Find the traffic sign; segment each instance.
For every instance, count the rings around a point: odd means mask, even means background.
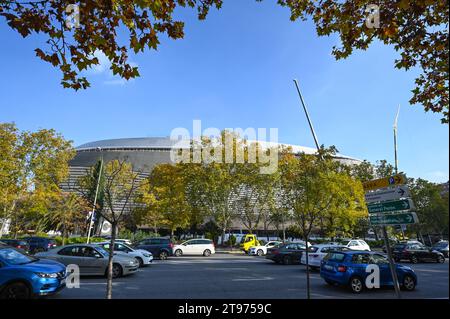
[[[419,222],[418,218],[416,213],[412,212],[405,212],[407,213],[392,214],[388,214],[376,215],[378,214],[369,215],[370,223],[373,225],[397,225],[414,224]]]
[[[414,203],[409,199],[402,199],[402,200],[383,202],[368,205],[368,209],[369,213],[378,213],[391,212],[407,210],[414,209]]]
[[[388,186],[401,185],[406,184],[407,180],[405,175],[403,174],[398,174],[393,176],[385,178],[369,181],[365,183],[363,183],[363,187],[365,191],[373,190],[383,188],[390,187]]]
[[[398,186],[366,193],[365,197],[367,203],[372,203],[376,202],[387,201],[398,200],[398,199],[411,197],[411,195],[409,189],[406,185],[401,185],[403,186]]]

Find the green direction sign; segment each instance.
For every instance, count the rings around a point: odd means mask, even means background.
[[[371,225],[396,225],[413,224],[418,223],[418,218],[415,212],[408,212],[406,213],[393,214],[375,215],[369,215]]]
[[[401,200],[391,201],[376,203],[378,204],[370,204],[368,205],[368,209],[369,213],[376,213],[393,212],[397,211],[410,210],[415,208],[413,203],[412,200],[408,199],[405,199]]]

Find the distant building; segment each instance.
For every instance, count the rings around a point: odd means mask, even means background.
[[[114,160],[124,160],[131,163],[134,171],[139,172],[141,178],[143,179],[148,176],[156,165],[172,163],[171,158],[171,152],[176,143],[168,137],[150,137],[148,138],[131,138],[97,141],[85,144],[76,148],[76,156],[70,163],[70,176],[67,182],[62,185],[62,188],[68,191],[74,190],[71,186],[75,185],[80,177],[86,175],[90,168],[94,166],[102,157],[105,163]],[[268,147],[279,146],[291,146],[294,153],[299,153],[316,154],[316,149],[307,147],[292,145],[260,142]],[[361,162],[360,160],[339,154],[335,156],[336,160],[349,164],[357,164]],[[237,231],[243,230],[239,223],[234,222],[233,228]],[[99,220],[100,224],[98,228],[102,228],[103,222]],[[108,229],[108,224],[103,228]]]

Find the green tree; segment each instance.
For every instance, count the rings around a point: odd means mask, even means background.
[[[51,230],[60,231],[62,234],[62,245],[65,245],[65,242],[69,235],[74,232],[81,229],[85,225],[86,219],[86,213],[90,208],[87,201],[82,197],[76,193],[72,192],[65,192],[60,194],[59,198],[53,200],[49,209],[40,221],[47,230]]]
[[[61,183],[67,178],[69,171],[68,162],[74,157],[75,152],[70,142],[65,140],[61,135],[52,130],[43,129],[36,132],[19,131],[13,123],[0,123],[0,216],[5,220],[10,219],[13,231],[15,235],[25,227],[31,225],[24,223],[31,220],[34,227],[40,216],[49,208],[48,203],[59,195]]]
[[[292,211],[294,220],[302,233],[305,241],[307,243],[312,230],[317,227],[320,218],[324,215],[345,207],[356,210],[355,206],[360,206],[364,201],[362,185],[360,182],[353,182],[347,173],[337,170],[333,155],[336,153],[334,148],[327,149],[321,148],[318,155],[313,155],[301,154],[297,156],[291,153],[285,152],[282,156],[280,164],[282,190],[285,195],[284,198],[286,208]],[[307,267],[307,296],[310,300],[310,284],[309,267]],[[306,261],[308,265],[308,254],[306,254]],[[343,185],[347,186],[342,190]]]
[[[423,233],[445,235],[443,234],[448,234],[449,228],[449,208],[448,193],[442,194],[442,190],[440,185],[418,178],[420,179],[410,179],[408,183],[411,191],[412,198],[415,204],[417,213],[419,220],[419,224],[412,226],[412,229],[419,233],[419,237]]]
[[[111,61],[111,71],[127,80],[139,76],[138,69],[129,62],[129,50],[135,53],[142,52],[146,49],[157,50],[160,36],[166,36],[172,39],[179,39],[184,37],[184,22],[174,19],[175,9],[182,7],[197,8],[199,20],[205,19],[211,7],[221,8],[222,0],[159,0],[155,1],[137,0],[83,0],[81,6],[73,7],[74,1],[64,0],[59,1],[45,0],[24,2],[20,1],[0,0],[0,16],[3,16],[10,27],[25,38],[34,33],[42,33],[47,40],[47,46],[35,49],[37,57],[60,69],[63,76],[61,83],[65,88],[84,89],[91,85],[81,72],[100,63],[96,53],[101,52]],[[127,41],[121,44],[118,34],[124,32]]]
[[[443,114],[442,123],[448,123],[449,119],[448,107],[449,103],[449,48],[448,44],[449,38],[448,28],[449,4],[447,0],[429,0],[421,1],[399,0],[388,0],[377,2],[370,0],[329,0],[325,1],[305,0],[277,0],[280,5],[290,7],[292,22],[298,19],[305,20],[310,16],[315,23],[318,36],[328,36],[334,33],[340,35],[341,47],[334,47],[332,52],[336,59],[346,58],[352,54],[354,50],[366,50],[372,42],[377,40],[387,45],[391,45],[401,55],[395,62],[395,67],[407,70],[416,66],[422,71],[416,79],[416,86],[412,91],[413,95],[410,101],[411,104],[421,103],[426,111],[440,112]],[[374,4],[379,4],[379,26],[374,26],[366,23],[370,13],[370,7]]]

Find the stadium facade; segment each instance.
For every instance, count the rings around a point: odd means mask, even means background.
[[[87,172],[103,158],[105,163],[114,160],[121,160],[129,162],[132,166],[134,171],[139,173],[142,179],[149,175],[155,166],[159,164],[173,164],[171,157],[171,152],[173,148],[179,145],[179,142],[171,140],[169,137],[149,137],[145,138],[133,138],[102,140],[84,144],[76,148],[76,156],[70,163],[70,176],[67,182],[62,185],[63,189],[70,191],[72,190],[71,186],[76,184],[78,178],[87,174]],[[295,145],[267,143],[261,142],[261,145],[268,147],[279,146],[291,147],[294,153],[316,154],[316,149]],[[339,161],[348,164],[357,164],[361,162],[360,160],[339,154],[334,157]],[[232,228],[236,231],[242,231],[242,226],[239,222],[235,222]],[[103,230],[107,232],[109,227],[105,226]]]

